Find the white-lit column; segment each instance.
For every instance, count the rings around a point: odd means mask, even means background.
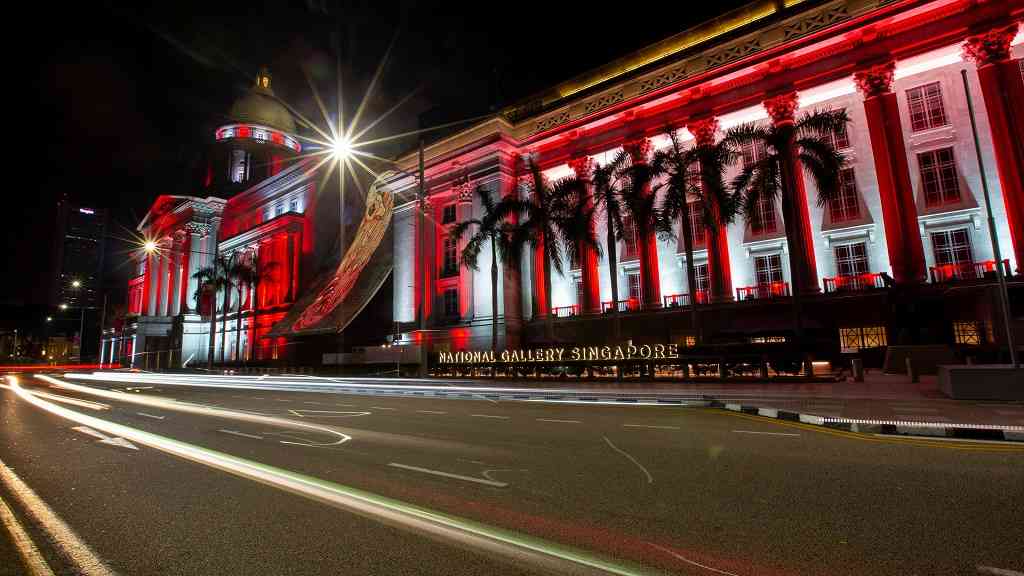
[[[180,313],[180,308],[183,270],[182,269],[182,254],[184,239],[184,231],[178,231],[173,235],[172,247],[170,257],[170,286],[168,294],[168,315],[174,316]]]

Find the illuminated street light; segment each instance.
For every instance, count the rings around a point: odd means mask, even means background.
[[[75,288],[79,288],[81,286],[81,282],[77,279],[72,281],[71,286]]]
[[[62,310],[67,310],[68,306],[66,303],[63,303],[59,305],[59,308]]]
[[[352,147],[351,143],[347,137],[341,136],[334,140],[331,147],[334,157],[339,160],[347,160],[352,153]]]
[[[156,242],[152,240],[146,240],[143,245],[143,249],[146,254],[151,254],[157,251],[158,247]]]
[[[50,322],[52,321],[52,317],[51,316],[47,316],[46,318],[46,322]]]

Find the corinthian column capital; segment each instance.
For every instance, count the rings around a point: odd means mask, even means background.
[[[963,55],[967,58],[975,61],[978,66],[994,63],[1007,60],[1011,57],[1010,47],[1018,27],[1017,22],[1006,26],[1000,27],[978,35],[968,37],[963,46]]]
[[[886,93],[891,92],[894,78],[895,62],[891,60],[886,62],[868,67],[868,68],[858,71],[854,75],[854,81],[858,89],[866,99]]]

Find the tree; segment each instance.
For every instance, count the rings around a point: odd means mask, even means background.
[[[239,362],[241,358],[240,354],[242,334],[242,328],[243,286],[252,286],[256,271],[254,267],[242,258],[240,253],[236,253],[231,260],[231,265],[228,271],[228,275],[237,292],[236,338],[235,347],[235,361]]]
[[[750,123],[737,126],[727,131],[723,139],[728,145],[738,148],[744,145],[765,147],[763,157],[747,164],[732,182],[733,190],[742,196],[742,209],[748,220],[760,202],[773,202],[780,198],[788,247],[793,303],[794,329],[798,346],[802,336],[801,299],[803,291],[811,289],[809,273],[805,273],[804,248],[812,240],[802,224],[805,208],[801,185],[799,167],[809,175],[817,188],[819,207],[836,198],[839,192],[840,173],[846,162],[844,155],[834,149],[830,136],[843,130],[849,119],[845,111],[825,109],[802,115],[794,121],[779,122],[769,126],[761,126]]]
[[[696,276],[693,264],[694,235],[690,212],[695,206],[698,211],[697,221],[703,225],[708,235],[706,242],[710,256],[712,247],[716,245],[718,234],[724,233],[726,227],[736,219],[739,205],[737,197],[725,182],[724,171],[740,156],[733,143],[729,141],[699,143],[692,148],[684,150],[675,131],[670,128],[667,132],[671,144],[667,149],[657,152],[652,161],[652,170],[655,178],[665,177],[665,192],[662,217],[667,220],[662,227],[671,227],[673,222],[679,221],[686,259],[686,273],[694,326],[700,338],[697,303]],[[711,290],[713,295],[720,290]]]
[[[211,296],[210,321],[208,356],[208,368],[212,369],[213,365],[216,334],[217,298],[219,292],[226,291],[230,286],[230,281],[228,275],[230,264],[227,258],[218,254],[213,257],[211,265],[200,269],[194,273],[193,277],[199,280],[199,286],[195,295],[198,310],[201,296],[204,291],[209,292]],[[227,306],[225,301],[225,311]]]
[[[621,176],[622,170],[629,162],[628,152],[620,151],[609,163],[595,166],[592,175],[592,185],[595,209],[594,218],[597,210],[603,210],[605,215],[606,233],[606,251],[608,256],[610,287],[611,291],[614,338],[618,339],[621,333],[620,319],[617,303],[619,299],[618,286],[617,240],[622,239],[624,230],[620,197],[620,189],[624,181]]]
[[[640,259],[642,297],[644,305],[650,307],[659,305],[657,294],[659,278],[651,268],[651,263],[657,263],[657,254],[650,251],[657,249],[653,238],[673,239],[673,232],[670,222],[664,217],[662,208],[658,202],[658,195],[664,184],[656,181],[654,167],[646,158],[645,145],[638,145],[629,156],[629,161],[620,170],[622,178],[618,193],[621,215],[631,223],[636,233]]]
[[[508,196],[495,203],[487,189],[481,186],[473,191],[479,199],[483,211],[480,218],[472,218],[459,223],[450,231],[450,238],[457,243],[469,234],[468,240],[460,255],[462,265],[473,270],[478,270],[478,259],[485,243],[489,242],[491,261],[490,277],[491,281],[492,327],[492,352],[497,352],[498,284],[498,255],[505,262],[511,261],[516,249],[514,245],[515,227],[506,219],[524,208],[523,204],[513,197]]]

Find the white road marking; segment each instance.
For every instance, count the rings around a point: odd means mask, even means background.
[[[741,430],[733,430],[732,432],[736,433],[749,434],[763,435],[786,436],[800,436],[800,433],[792,433],[770,432],[757,431]]]
[[[556,423],[573,423],[577,424],[582,422],[578,420],[551,419],[541,418],[535,419],[538,421]]]
[[[371,409],[382,410],[393,411],[398,409],[395,408],[386,407],[370,406],[370,407]]]
[[[321,402],[313,401],[306,401],[303,403],[313,405],[319,405],[323,404]]]
[[[504,419],[506,420],[511,418],[508,416],[493,415],[479,414],[472,414],[469,416],[474,417],[476,417],[496,419]]]
[[[25,512],[74,566],[77,573],[86,576],[113,576],[113,572],[105,564],[78,536],[64,521],[60,519],[46,503],[10,469],[0,460],[0,480]]]
[[[495,487],[508,487],[507,483],[498,481],[461,475],[435,470],[393,462],[388,464],[388,466],[444,477],[462,480]]]
[[[340,411],[323,410],[289,409],[288,411],[296,416],[303,417],[311,416],[325,418],[335,418],[361,416],[372,414],[369,412]]]
[[[138,450],[138,448],[123,438],[117,437],[111,437],[85,426],[77,426],[72,429],[98,439],[99,443],[127,448],[133,450]]]
[[[1024,572],[979,565],[977,567],[978,573],[1000,576],[1024,576]]]
[[[513,471],[514,472],[526,472],[526,469],[490,469],[482,471],[482,475],[489,480],[497,482],[491,475],[493,473]]]
[[[165,416],[159,416],[141,412],[137,412],[136,414],[140,416],[142,416],[154,419],[161,420],[165,419]]]
[[[337,406],[346,407],[354,407],[358,405],[353,404],[339,403],[334,404]]]
[[[604,436],[602,437],[611,448],[624,456],[632,462],[643,471],[647,478],[647,483],[650,484],[654,481],[653,477],[647,469],[631,455],[614,445],[608,437]]]
[[[53,576],[54,574],[22,525],[4,500],[0,496],[0,521],[8,531],[25,568],[30,576]]]
[[[629,424],[623,424],[623,427],[639,428],[660,429],[669,429],[678,430],[681,428],[676,426],[658,425]]]
[[[106,410],[110,409],[110,405],[102,403],[57,395],[41,391],[35,390],[32,393],[42,397],[54,401],[66,404],[73,405],[99,411],[100,410]]]
[[[227,429],[218,429],[218,431],[224,433],[232,435],[254,439],[262,440],[264,438],[261,436],[255,435]]]
[[[436,414],[440,415],[442,414],[446,414],[448,413],[444,411],[422,410],[418,410],[415,412],[419,413],[428,414]]]
[[[263,400],[266,398],[264,397],[252,397],[252,399]]]
[[[740,576],[734,573],[714,568],[691,560],[682,556],[670,549],[648,542],[649,545],[666,553],[688,564],[719,574],[730,576]]]
[[[293,400],[287,399],[275,399],[276,401],[281,402],[290,402]]]

